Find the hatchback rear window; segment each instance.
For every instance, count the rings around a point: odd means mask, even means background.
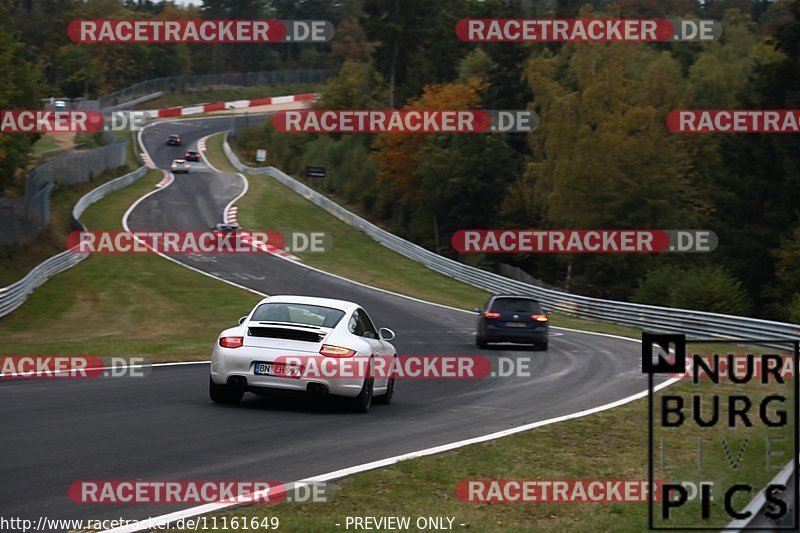
[[[492,303],[491,310],[495,312],[519,312],[535,314],[542,314],[542,309],[538,302],[530,299],[522,298],[498,298]]]

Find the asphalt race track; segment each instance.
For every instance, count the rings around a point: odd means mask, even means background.
[[[0,383],[0,423],[3,427],[0,496],[6,516],[64,518],[144,518],[174,511],[176,506],[78,505],[69,500],[66,489],[76,480],[163,479],[204,480],[227,479],[292,481],[354,465],[480,435],[609,403],[646,389],[638,343],[591,334],[552,330],[549,351],[478,350],[474,345],[474,315],[381,292],[317,272],[266,254],[227,255],[177,259],[214,275],[268,294],[286,293],[347,299],[362,303],[377,324],[395,329],[399,355],[445,355],[528,356],[534,358],[534,377],[469,380],[401,380],[392,405],[376,405],[368,415],[349,413],[339,404],[298,397],[261,398],[248,394],[240,407],[212,405],[208,397],[208,368],[206,364],[158,367],[146,379],[55,380]],[[206,230],[221,220],[224,206],[242,191],[243,181],[236,174],[219,174],[196,162],[190,175],[176,175],[174,183],[143,200],[129,215],[131,230]],[[145,131],[145,143],[156,166],[165,168],[204,135],[230,127],[230,117],[154,125]],[[183,136],[184,147],[164,146],[164,138],[175,131]],[[229,317],[231,325],[251,309],[242,309],[239,315]]]

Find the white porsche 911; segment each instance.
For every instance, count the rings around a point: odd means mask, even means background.
[[[238,326],[224,330],[218,337],[213,349],[210,371],[210,398],[217,403],[239,403],[245,392],[265,392],[271,389],[303,391],[321,395],[328,394],[349,398],[357,412],[368,412],[374,396],[376,402],[390,403],[395,390],[395,378],[387,374],[377,375],[369,371],[375,358],[396,358],[396,350],[390,342],[396,335],[388,328],[376,329],[366,312],[357,304],[342,300],[297,296],[271,296],[258,303],[249,315],[241,318]],[[367,369],[362,373],[317,374],[310,376],[290,361],[302,361],[307,365],[320,368],[334,362],[330,358],[336,359],[336,364],[353,363]]]

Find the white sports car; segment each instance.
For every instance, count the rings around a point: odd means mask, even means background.
[[[390,342],[396,335],[388,328],[376,329],[366,312],[357,304],[341,300],[296,296],[271,296],[258,303],[249,315],[241,318],[238,326],[222,331],[214,345],[210,370],[210,398],[217,403],[239,403],[246,391],[258,393],[273,389],[304,391],[321,395],[328,394],[350,398],[356,412],[368,412],[374,396],[376,402],[390,403],[395,390],[395,379],[388,373],[376,374],[372,370],[376,358],[395,361],[397,351]],[[343,363],[362,368],[362,372],[309,372],[310,368],[342,368]]]

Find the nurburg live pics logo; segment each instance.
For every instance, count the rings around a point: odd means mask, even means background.
[[[800,516],[797,469],[798,447],[798,380],[796,376],[800,340],[762,339],[689,340],[688,344],[719,350],[720,344],[762,348],[763,354],[688,354],[685,334],[642,333],[642,372],[648,374],[648,481],[665,480],[659,488],[660,494],[648,496],[648,528],[656,530],[796,530]],[[657,373],[666,378],[679,374],[688,378],[658,391],[653,390]],[[740,369],[733,373],[734,360]],[[789,467],[795,475],[788,476]]]

